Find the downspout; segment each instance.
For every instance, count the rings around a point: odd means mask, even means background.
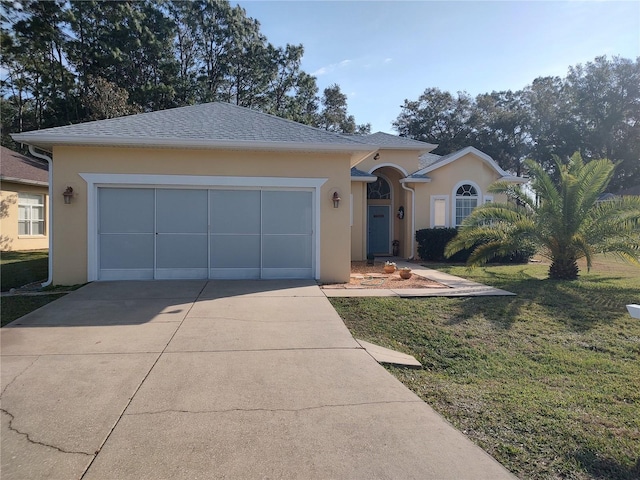
[[[407,187],[405,183],[401,181],[400,183],[403,189],[407,191],[411,192],[411,251],[411,255],[407,260],[413,260],[415,255],[414,256],[415,246],[415,190]]]
[[[49,212],[47,229],[49,234],[48,272],[48,277],[46,281],[40,285],[44,288],[52,284],[52,271],[53,233],[53,194],[52,196],[53,183],[52,158],[42,153],[38,153],[33,145],[28,145],[28,147],[30,154],[37,158],[44,160],[48,163],[48,192],[49,196],[48,207]]]

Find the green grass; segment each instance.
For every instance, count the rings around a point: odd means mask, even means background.
[[[547,267],[541,265],[495,266],[469,271],[464,267],[438,266],[443,271],[518,293],[516,297],[441,298],[421,299],[369,298],[331,299],[355,337],[414,355],[425,367],[419,370],[388,367],[389,371],[520,478],[640,479],[640,322],[631,318],[624,307],[629,303],[640,303],[640,269],[604,262],[604,267],[582,275],[574,283],[545,280]]]
[[[5,252],[0,253],[1,283],[1,288],[3,292],[35,282],[45,280],[48,276],[48,250],[38,250],[37,251]],[[0,325],[4,326],[12,321],[25,315],[60,297],[62,295],[52,293],[51,295],[25,296],[20,295],[12,296],[4,296],[0,298]]]
[[[1,252],[0,256],[1,280],[0,291],[7,291],[13,288],[18,288],[27,284],[38,281],[47,279],[48,275],[48,250],[36,250],[38,251],[8,252]]]

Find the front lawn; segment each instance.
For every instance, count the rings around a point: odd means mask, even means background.
[[[444,271],[517,293],[517,297],[440,298],[415,299],[379,298],[337,298],[331,300],[353,334],[358,338],[414,355],[425,367],[420,370],[389,367],[389,371],[466,434],[521,478],[640,479],[640,321],[631,318],[624,307],[628,303],[640,303],[640,269],[611,262],[601,262],[592,273],[582,272],[579,281],[561,282],[546,280],[547,265],[493,266],[468,272],[465,267],[437,266]]]
[[[1,289],[4,293],[12,288],[18,288],[31,283],[47,280],[48,274],[48,250],[38,250],[37,251],[1,252],[0,256],[1,274]],[[51,295],[44,295],[32,296],[28,295],[4,296],[0,297],[0,325],[3,326],[50,302],[60,298],[61,294],[52,293]]]
[[[13,288],[19,288],[29,283],[46,280],[48,276],[48,250],[37,250],[35,251],[25,251],[19,252],[9,251],[0,253],[1,282],[0,291],[7,291]]]

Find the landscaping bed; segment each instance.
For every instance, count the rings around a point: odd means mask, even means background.
[[[350,289],[404,289],[427,288],[448,288],[448,287],[432,280],[413,274],[410,279],[401,279],[397,269],[394,273],[388,274],[383,272],[384,262],[375,262],[374,265],[368,265],[364,262],[351,262],[351,274],[349,283],[339,284],[327,284],[322,286],[322,288],[337,289],[335,288]]]

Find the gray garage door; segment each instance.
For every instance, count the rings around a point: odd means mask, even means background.
[[[121,188],[100,188],[98,192],[99,205],[98,220],[99,278],[103,280],[130,279],[258,278],[314,278],[313,197],[311,190],[248,190]]]

